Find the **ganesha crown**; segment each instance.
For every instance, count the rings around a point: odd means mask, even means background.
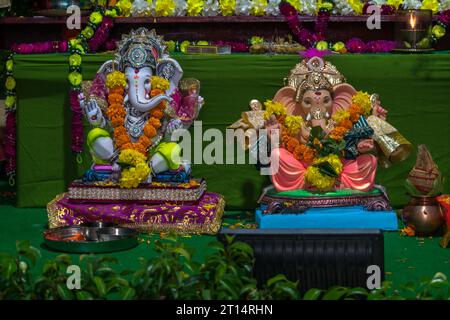
[[[124,34],[118,44],[118,49],[116,55],[116,59],[119,63],[119,67],[122,71],[127,67],[131,67],[137,69],[144,67],[150,67],[154,69],[156,67],[157,61],[167,55],[166,50],[166,46],[162,36],[157,35],[154,29],[150,30],[144,28],[140,28],[136,30],[132,30],[129,34]]]

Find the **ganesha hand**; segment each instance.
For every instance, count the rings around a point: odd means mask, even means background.
[[[306,144],[306,143],[309,139],[310,134],[311,130],[311,128],[305,125],[303,126],[302,126],[300,131],[299,132],[299,138],[302,143]]]
[[[198,114],[202,108],[205,102],[203,97],[202,96],[198,96],[197,105],[198,105],[197,116]]]
[[[374,148],[374,143],[373,139],[364,139],[359,142],[357,146],[359,154],[360,153],[367,153],[373,150]]]
[[[166,130],[166,137],[170,139],[173,133],[174,132],[179,129],[182,129],[183,127],[183,122],[179,119],[172,119],[168,124]]]
[[[388,113],[387,110],[386,110],[379,105],[374,105],[372,111],[372,115],[376,116],[382,119],[382,120],[386,120],[387,114]]]
[[[275,116],[276,115],[271,115],[265,122],[264,128],[267,130],[268,138],[271,138],[276,132],[280,130],[280,125],[277,120]],[[278,134],[280,135],[279,131]]]
[[[78,97],[81,108],[83,109],[88,121],[92,126],[97,127],[104,127],[105,125],[105,120],[102,114],[102,112],[100,108],[95,100],[90,100],[86,102],[85,98],[83,94],[80,94]]]

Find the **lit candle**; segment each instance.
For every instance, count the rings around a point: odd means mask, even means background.
[[[409,21],[410,25],[412,29],[413,41],[412,40],[413,44],[412,42],[413,49],[416,49],[416,32],[415,28],[416,24],[416,17],[414,13],[415,12],[411,12],[411,13]]]

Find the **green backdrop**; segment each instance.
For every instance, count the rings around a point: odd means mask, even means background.
[[[19,101],[18,105],[17,202],[18,207],[43,207],[57,194],[65,191],[69,182],[80,175],[89,163],[88,156],[80,167],[70,150],[70,110],[68,102],[67,55],[17,55],[15,72]],[[329,58],[339,69],[356,89],[380,93],[383,107],[389,110],[388,121],[415,145],[425,143],[444,174],[450,178],[450,153],[448,139],[450,133],[450,54],[401,55],[384,54],[374,55],[337,55]],[[299,60],[297,56],[244,55],[196,56],[180,55],[176,57],[185,71],[185,77],[197,77],[202,82],[201,95],[207,100],[200,116],[204,129],[216,127],[222,130],[240,117],[241,112],[248,109],[249,99],[256,98],[260,100],[270,99],[283,84],[283,79]],[[260,175],[253,165],[216,165],[194,165],[194,174],[206,178],[209,190],[224,194],[228,209],[252,209],[263,186],[268,183],[267,178]],[[379,170],[378,182],[386,186],[394,206],[399,207],[408,200],[403,187],[403,182],[415,159],[414,153],[407,161],[395,165],[388,170]],[[83,74],[86,79],[91,79],[100,65],[111,56],[98,54],[83,57]]]

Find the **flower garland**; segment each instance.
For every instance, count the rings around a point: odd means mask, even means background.
[[[446,34],[446,30],[447,28],[450,24],[450,9],[447,9],[439,14],[438,16],[437,23],[433,26],[432,31],[432,42],[436,42]]]
[[[150,169],[147,163],[147,157],[141,153],[135,150],[131,149],[125,149],[120,153],[118,162],[123,168],[120,175],[119,186],[122,188],[137,188],[139,184],[145,181],[150,173]]]
[[[126,84],[126,78],[123,72],[115,71],[107,75],[105,84],[108,89],[108,108],[106,114],[114,131],[114,139],[116,147],[120,151],[118,163],[124,167],[121,174],[119,185],[124,188],[133,188],[144,182],[150,173],[150,169],[147,163],[148,150],[152,142],[152,139],[157,135],[157,131],[161,126],[160,120],[163,116],[163,112],[166,106],[166,102],[164,101],[150,111],[150,116],[144,127],[143,134],[136,142],[132,142],[124,125],[126,113],[124,106],[124,96]],[[155,97],[169,89],[170,84],[168,80],[154,75],[151,79],[151,88],[150,97]]]
[[[348,110],[342,110],[335,113],[332,117],[334,124],[334,128],[327,134],[320,130],[311,130],[309,140],[303,144],[299,138],[299,133],[301,129],[305,124],[301,116],[288,115],[284,105],[270,100],[265,102],[265,108],[264,117],[267,121],[273,114],[280,125],[281,131],[281,146],[293,154],[295,159],[306,162],[308,166],[305,177],[307,182],[320,190],[327,190],[334,186],[337,178],[342,171],[343,166],[339,156],[343,156],[345,145],[344,138],[361,116],[368,116],[372,111],[369,94],[365,92],[359,91],[352,97],[352,104]]]
[[[70,54],[69,59],[69,73],[68,77],[71,87],[69,93],[70,106],[72,111],[71,128],[72,144],[71,149],[77,156],[77,162],[81,163],[82,159],[81,154],[83,150],[84,137],[83,136],[83,112],[78,100],[78,95],[81,90],[81,86],[83,79],[81,72],[82,56],[89,51],[97,51],[106,41],[113,26],[113,19],[120,14],[120,10],[117,6],[110,9],[99,7],[90,14],[87,25],[76,38],[69,40],[68,45],[68,50]]]
[[[15,185],[16,159],[16,107],[17,103],[16,86],[16,81],[13,74],[14,66],[13,54],[10,54],[6,61],[5,67],[6,73],[5,87],[6,91],[5,108],[6,106],[6,117],[5,140],[4,147],[5,145],[5,153],[6,161],[5,170],[8,177],[9,183],[11,186]]]
[[[141,153],[135,150],[131,149],[125,149],[119,154],[118,162],[123,168],[121,172],[121,177],[119,181],[119,186],[123,188],[134,188],[138,187],[140,183],[144,182],[147,178],[151,171],[147,163],[147,157]]]
[[[126,79],[124,73],[115,71],[107,75],[106,86],[109,90],[108,99],[109,106],[106,113],[109,120],[114,131],[114,139],[117,149],[121,150],[130,149],[137,151],[146,156],[149,148],[152,142],[151,139],[157,135],[157,131],[161,126],[160,120],[163,116],[163,112],[166,106],[165,100],[150,111],[150,116],[144,127],[143,134],[136,142],[132,142],[124,126],[126,113],[124,107],[124,94],[126,83]],[[149,96],[153,97],[163,93],[169,88],[169,82],[163,78],[154,76],[150,79],[152,89]]]
[[[323,2],[319,3],[319,9],[315,26],[315,33],[312,33],[302,26],[298,16],[298,11],[289,2],[280,2],[280,11],[285,18],[292,32],[297,38],[299,43],[303,45],[307,48],[315,47],[319,50],[326,50],[330,49],[339,53],[360,53],[367,52],[371,53],[388,52],[395,48],[395,41],[379,40],[371,41],[364,43],[360,38],[353,38],[347,41],[346,43],[340,42],[333,43],[325,41],[325,35],[331,11],[333,7],[333,4],[329,2]]]
[[[203,16],[214,16],[251,15],[255,16],[270,15],[280,15],[279,5],[282,0],[152,0],[119,0],[116,5],[122,12],[122,16],[126,17],[135,16]],[[402,7],[406,9],[414,8],[421,9],[431,9],[434,13],[448,9],[449,4],[447,0],[374,0],[370,1],[352,0],[284,0],[290,4],[300,13],[306,15],[313,15],[317,14],[320,7],[325,3],[329,3],[333,6],[328,10],[336,15],[362,15],[369,4],[381,5],[382,14],[392,14],[396,12],[398,7]]]
[[[65,41],[50,41],[40,42],[13,44],[10,49],[15,53],[22,54],[36,54],[59,53],[63,53],[67,51],[68,47],[68,42],[64,40]]]
[[[331,2],[326,1],[319,4],[318,10],[318,14],[316,19],[315,28],[315,32],[314,34],[305,28],[301,26],[301,23],[299,19],[299,12],[290,2],[282,1],[279,6],[280,12],[285,18],[292,32],[297,39],[299,43],[307,48],[313,47],[317,41],[320,41],[324,39],[328,21],[330,17],[330,12],[333,6]]]

